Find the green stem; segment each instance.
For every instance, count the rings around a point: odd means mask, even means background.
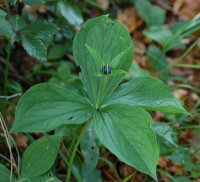
[[[74,147],[70,158],[69,167],[67,173],[66,179],[65,182],[69,182],[70,180],[71,174],[72,164],[73,164],[76,153],[81,140],[87,128],[91,122],[92,121],[92,117],[90,118],[89,118],[81,130],[80,134],[76,142]]]
[[[176,60],[175,64],[177,64],[181,62],[193,49],[197,46],[200,41],[199,37],[192,45],[188,48],[180,58]],[[173,64],[172,66],[174,66]]]
[[[68,167],[69,169],[70,165],[69,162],[67,158],[66,156],[65,158],[65,155],[60,148],[60,150],[59,150],[56,145],[51,139],[47,133],[43,133],[44,135],[45,136],[46,136],[48,140],[51,144],[58,152],[60,156],[64,162],[66,167]],[[72,170],[72,174],[73,174],[77,182],[80,182],[80,178],[74,170]]]

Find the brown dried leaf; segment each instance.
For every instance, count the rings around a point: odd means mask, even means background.
[[[170,173],[178,174],[180,173],[182,168],[183,168],[181,164],[177,164],[172,162],[170,159],[163,157],[162,156],[159,160],[158,165],[160,167],[166,171]]]
[[[25,9],[27,9],[27,10],[30,14],[34,14],[37,13],[39,6],[40,5],[36,6],[33,6],[25,5]]]
[[[130,33],[134,32],[142,23],[142,21],[137,14],[135,7],[131,6],[127,8],[123,11],[117,15],[117,20],[125,25],[128,29]]]
[[[15,135],[15,139],[16,145],[20,148],[24,149],[27,148],[28,144],[26,143],[28,143],[28,139],[27,139],[26,135]]]
[[[4,0],[0,0],[0,5],[4,5],[5,4]]]
[[[100,5],[103,10],[107,10],[109,6],[109,1],[107,0],[96,0],[97,3],[100,4]]]
[[[186,98],[188,94],[188,91],[186,89],[180,88],[178,88],[174,90],[173,93],[178,100],[181,100]]]
[[[178,13],[183,5],[184,5],[184,0],[176,0],[174,3],[173,8],[173,12],[174,14],[178,14]]]
[[[180,18],[186,20],[188,20],[192,18],[197,15],[200,11],[200,1],[196,0],[184,0],[184,3],[182,8],[177,12]]]

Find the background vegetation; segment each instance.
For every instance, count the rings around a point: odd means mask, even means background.
[[[124,24],[130,33],[135,46],[135,52],[133,64],[126,78],[128,80],[134,77],[151,75],[164,81],[170,87],[174,94],[185,106],[191,115],[187,116],[179,114],[175,115],[157,112],[151,112],[154,121],[153,128],[156,133],[160,151],[160,158],[157,171],[159,181],[190,182],[200,182],[200,150],[199,117],[200,101],[199,97],[200,91],[200,42],[199,38],[200,20],[200,1],[196,0],[109,0],[87,0],[83,1],[39,0],[6,1],[0,0],[0,107],[1,117],[0,140],[0,171],[6,171],[5,166],[11,169],[14,162],[14,173],[17,173],[17,162],[31,142],[43,136],[39,133],[31,134],[15,134],[11,135],[7,132],[13,124],[16,105],[21,95],[29,88],[35,84],[45,82],[54,83],[75,88],[82,87],[78,74],[80,69],[75,66],[72,50],[73,40],[82,23],[88,19],[107,14],[112,18]],[[92,181],[99,179],[105,181],[153,181],[151,178],[122,163],[102,146],[97,169]],[[66,136],[60,149],[66,156],[72,150],[63,146],[73,146],[79,132],[80,126],[72,126],[61,130]],[[55,175],[61,180],[65,179],[66,170],[62,159],[59,154],[56,162],[52,168],[49,176]],[[87,182],[87,171],[83,170]],[[78,167],[81,159],[77,159]]]

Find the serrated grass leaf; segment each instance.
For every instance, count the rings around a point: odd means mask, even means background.
[[[27,51],[29,55],[33,56],[33,57],[42,61],[46,61],[47,49],[43,42],[38,38],[34,37],[30,35],[23,35],[22,38],[22,44],[23,48]]]
[[[27,27],[24,28],[23,34],[32,36],[38,38],[42,39],[44,41],[49,38],[53,36],[59,29],[56,25],[50,22],[40,21],[37,22],[32,24],[27,26]]]

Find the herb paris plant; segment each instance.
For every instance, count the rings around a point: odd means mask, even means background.
[[[89,127],[92,128],[93,135],[97,137],[99,141],[122,161],[132,166],[156,179],[156,167],[159,156],[159,152],[155,135],[151,127],[152,120],[149,114],[144,110],[154,110],[175,113],[187,113],[184,109],[173,96],[167,86],[162,82],[154,78],[148,77],[141,77],[133,79],[127,83],[118,86],[131,65],[133,54],[133,45],[128,32],[120,23],[111,20],[106,16],[102,16],[87,21],[82,27],[75,37],[73,49],[76,63],[81,69],[80,77],[84,86],[83,91],[83,95],[69,89],[57,85],[44,83],[36,85],[29,89],[22,97],[17,105],[15,122],[10,132],[46,132],[55,129],[61,125],[74,124],[80,124],[90,120]],[[112,66],[112,73],[98,76],[102,70],[102,65],[107,65]]]

